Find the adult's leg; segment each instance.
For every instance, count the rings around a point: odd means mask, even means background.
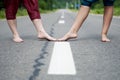
[[[19,0],[5,0],[5,4],[6,12],[5,10],[6,16],[6,18],[9,26],[13,34],[13,41],[16,42],[20,42],[24,41],[21,39],[17,30],[17,26],[16,15],[19,3]]]
[[[38,34],[38,38],[42,39],[40,38],[44,39],[51,40],[57,40],[47,34],[43,27],[40,15],[38,4],[38,0],[23,0],[23,2],[25,6],[32,21],[36,29]]]
[[[31,21],[34,23],[32,24],[34,24],[38,34],[38,38],[42,39],[46,39],[51,41],[55,41],[56,39],[48,35],[44,29],[42,23],[41,19],[35,19]]]
[[[110,40],[107,36],[108,31],[112,20],[113,14],[113,1],[111,0],[112,1],[108,0],[107,0],[105,1],[104,2],[104,6],[105,4],[104,11],[103,24],[102,32],[101,36],[102,34],[102,41],[105,42],[109,42]]]
[[[17,24],[16,19],[12,20],[7,20],[8,23],[11,30],[13,34],[13,41],[15,42],[19,42],[17,43],[23,42],[23,40],[19,35],[18,31],[17,30]]]
[[[91,7],[87,6],[82,5],[80,8],[75,21],[68,33],[66,35],[59,39],[60,41],[64,41],[72,38],[76,38],[77,36],[77,34],[84,21],[87,17],[89,13],[90,9],[90,8]]]

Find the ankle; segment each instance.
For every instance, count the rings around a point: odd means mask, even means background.
[[[67,33],[73,34],[77,34],[78,33],[74,30],[71,30]]]
[[[13,35],[14,38],[19,36],[17,35]]]
[[[21,37],[17,34],[15,34],[14,33],[13,38],[19,38]]]
[[[103,36],[107,36],[107,34],[105,33],[100,34]]]

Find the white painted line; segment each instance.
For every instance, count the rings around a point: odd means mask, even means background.
[[[64,24],[66,22],[63,20],[59,20],[58,24],[59,23],[60,24]]]
[[[61,16],[61,18],[64,18],[64,11]]]
[[[63,19],[64,17],[62,14],[61,18]]]
[[[62,14],[64,17],[64,12]]]
[[[48,74],[55,75],[75,75],[76,73],[75,65],[74,62],[71,49],[70,46],[71,45],[67,42],[55,42],[53,52],[50,63],[48,71]]]
[[[65,20],[63,20],[64,16],[64,12],[63,11],[61,16],[62,20],[59,20],[58,23],[60,24],[64,24],[65,22]]]

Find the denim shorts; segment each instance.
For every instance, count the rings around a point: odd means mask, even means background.
[[[81,0],[81,4],[85,6],[91,6],[92,4],[93,3],[99,0]],[[113,6],[115,0],[103,0],[104,7],[105,6]]]

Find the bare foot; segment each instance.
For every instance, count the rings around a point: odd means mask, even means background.
[[[107,36],[103,34],[102,36],[102,40],[100,41],[105,42],[110,42],[110,40],[111,39],[107,38]]]
[[[49,41],[56,41],[56,39],[50,36],[46,33],[45,32],[41,32],[38,36],[39,39],[45,39]]]
[[[65,36],[57,40],[60,41],[68,41],[66,40],[77,38],[77,34],[71,33],[67,33]]]
[[[19,37],[14,37],[13,40],[14,42],[19,43],[23,42],[23,40]]]

